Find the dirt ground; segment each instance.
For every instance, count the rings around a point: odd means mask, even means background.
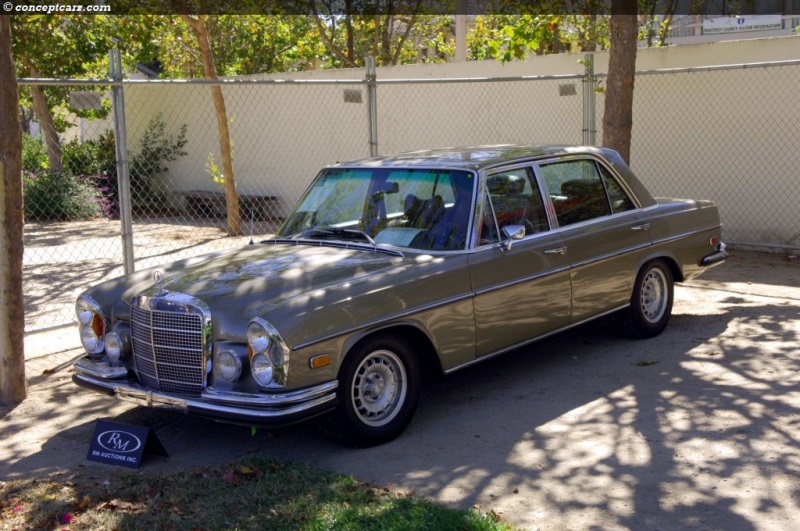
[[[661,337],[637,342],[617,336],[608,320],[511,353],[446,377],[425,390],[417,415],[405,434],[393,442],[373,449],[345,449],[321,435],[312,423],[271,431],[219,424],[174,412],[147,410],[81,390],[71,383],[71,362],[79,353],[73,330],[27,338],[29,398],[19,406],[0,408],[0,479],[60,474],[104,481],[122,469],[85,460],[97,418],[151,427],[171,456],[148,458],[140,470],[143,474],[223,463],[248,453],[307,461],[393,490],[427,497],[453,507],[493,510],[510,523],[526,529],[683,529],[790,530],[800,522],[800,258],[735,250],[730,260],[699,279],[677,287],[672,321]]]

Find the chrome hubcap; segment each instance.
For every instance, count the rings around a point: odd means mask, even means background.
[[[351,391],[352,395],[352,402],[356,413],[362,422],[370,426],[376,427],[384,425],[396,417],[405,398],[408,384],[403,364],[393,352],[385,350],[379,350],[368,355],[360,364],[356,370]]]
[[[666,276],[659,268],[653,268],[647,272],[643,280],[640,298],[640,303],[643,315],[646,320],[651,323],[655,323],[659,321],[665,313],[668,301],[668,293]]]

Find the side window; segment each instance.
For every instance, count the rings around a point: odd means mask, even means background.
[[[486,200],[482,225],[483,229],[479,243],[489,243],[502,240],[502,229],[507,226],[514,225],[523,225],[526,230],[526,235],[544,231],[549,229],[545,207],[530,168],[518,168],[513,170],[497,173],[488,176],[486,182]]]
[[[613,213],[617,213],[635,209],[635,205],[633,202],[620,185],[613,177],[607,169],[602,166],[600,166],[601,173],[609,198]]]
[[[595,162],[590,160],[577,160],[550,164],[541,167],[541,173],[554,207],[560,227],[597,218],[611,214],[611,210],[602,180]]]

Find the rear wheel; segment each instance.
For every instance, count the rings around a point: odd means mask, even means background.
[[[340,372],[337,409],[326,419],[326,430],[346,442],[358,446],[374,446],[394,439],[402,433],[413,417],[419,399],[420,379],[419,364],[407,342],[392,334],[368,339],[347,356]]]
[[[672,311],[674,292],[674,284],[671,269],[663,260],[655,260],[645,264],[638,274],[635,282],[630,305],[621,318],[621,324],[623,332],[630,337],[639,338],[649,338],[660,334],[668,324]]]

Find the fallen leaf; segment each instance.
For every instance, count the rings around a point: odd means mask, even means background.
[[[76,504],[76,510],[81,511],[85,510],[89,505],[91,501],[91,498],[87,495],[85,495],[82,499],[81,501]]]

